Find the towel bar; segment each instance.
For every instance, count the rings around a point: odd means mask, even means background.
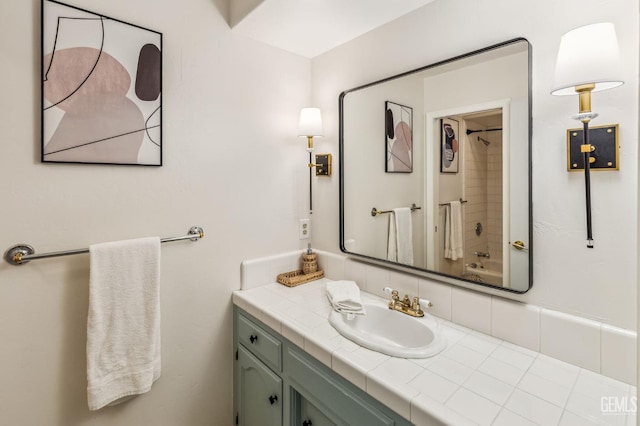
[[[38,254],[35,254],[35,251],[32,246],[24,244],[19,244],[10,248],[5,252],[4,257],[7,263],[15,266],[27,263],[32,260],[55,257],[87,253],[89,252],[89,248],[62,251]],[[196,241],[204,237],[204,232],[201,227],[193,226],[188,230],[188,235],[182,236],[165,238],[161,239],[161,243],[171,242],[183,240],[187,240]]]
[[[447,202],[449,203],[440,203],[439,206],[446,206],[451,204],[451,202]],[[467,200],[462,200],[464,199],[460,198],[459,201],[462,204],[467,203]]]
[[[371,216],[375,217],[376,216],[381,214],[392,213],[392,210],[382,211],[377,210],[374,206],[371,211]],[[412,212],[416,210],[418,210],[422,208],[417,206],[416,205],[414,202],[410,208]]]

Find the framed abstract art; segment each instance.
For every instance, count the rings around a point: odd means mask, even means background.
[[[162,166],[162,34],[139,26],[50,0],[42,0],[42,162],[137,165]]]
[[[459,151],[459,125],[458,121],[448,118],[444,118],[440,120],[441,150],[441,167],[440,171],[443,173],[458,173],[459,167],[460,152]]]
[[[386,154],[385,171],[389,173],[411,173],[413,169],[413,108],[392,102],[386,100],[385,105],[385,124]]]

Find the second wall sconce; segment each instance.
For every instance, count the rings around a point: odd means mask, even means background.
[[[569,129],[568,134],[568,170],[584,169],[585,179],[587,238],[587,248],[593,248],[591,208],[590,170],[594,165],[601,169],[618,170],[617,124],[589,129],[589,122],[599,115],[591,110],[591,93],[616,87],[624,83],[621,77],[621,66],[615,29],[612,23],[598,23],[581,27],[568,32],[562,36],[556,64],[552,95],[579,95],[579,113],[571,118],[582,121],[583,129]],[[578,153],[572,152],[580,148]]]

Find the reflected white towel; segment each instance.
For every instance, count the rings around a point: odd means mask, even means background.
[[[335,311],[351,314],[365,314],[365,310],[360,297],[360,289],[354,281],[332,281],[327,282],[326,289],[328,299]]]
[[[444,257],[448,259],[455,260],[463,257],[463,247],[462,224],[461,204],[460,201],[452,201],[445,208],[445,244]]]
[[[160,307],[159,300],[160,264],[160,240],[156,237],[90,245],[90,295],[87,328],[87,355],[88,405],[90,410],[97,410],[107,405],[112,405],[125,401],[124,397],[140,394],[149,391],[153,382],[159,378],[161,373],[160,352]]]
[[[413,240],[411,208],[394,208],[390,216],[389,223],[387,260],[394,261],[408,265],[413,265]]]

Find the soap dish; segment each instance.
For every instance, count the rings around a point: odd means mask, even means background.
[[[320,270],[306,274],[301,270],[292,271],[280,274],[277,277],[277,281],[282,284],[289,287],[293,287],[312,281],[322,278],[324,275],[324,271]]]

